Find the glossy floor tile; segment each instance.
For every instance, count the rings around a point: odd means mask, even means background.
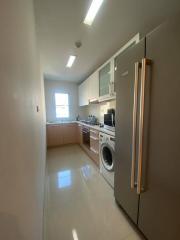
[[[141,239],[129,223],[124,215],[114,201],[113,191],[100,174],[97,168],[94,164],[78,145],[72,145],[48,150],[46,186],[45,226],[45,239],[48,240],[137,240]]]

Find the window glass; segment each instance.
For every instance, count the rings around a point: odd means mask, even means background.
[[[107,65],[106,65],[100,70],[99,75],[99,92],[100,96],[108,95],[110,90],[109,89],[110,82],[111,78],[111,66],[109,62]]]
[[[69,118],[69,98],[68,94],[60,93],[55,93],[55,97],[56,113],[56,118]]]

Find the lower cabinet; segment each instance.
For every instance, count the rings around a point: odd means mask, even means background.
[[[91,129],[90,132],[90,148],[93,160],[95,161],[98,166],[99,166],[99,131],[97,131],[93,129]]]
[[[62,124],[62,128],[63,142],[64,146],[66,144],[71,144],[76,143],[78,142],[77,129],[77,124]]]
[[[62,126],[60,125],[48,125],[47,128],[47,146],[50,147],[54,147],[61,146],[63,143],[62,128]]]
[[[77,134],[78,142],[81,146],[83,142],[82,129],[82,125],[78,124],[77,130]]]
[[[57,147],[63,145],[69,144],[78,143],[78,132],[77,125],[76,123],[74,124],[63,124],[51,125],[47,125],[47,147]]]
[[[71,144],[80,144],[81,146],[86,152],[93,161],[99,166],[99,131],[92,129],[90,129],[90,148],[83,144],[83,139],[82,126],[81,124],[73,123],[69,123],[67,124],[61,124],[47,125],[47,146],[48,148],[53,147],[57,147],[62,145]]]

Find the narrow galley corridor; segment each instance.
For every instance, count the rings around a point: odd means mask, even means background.
[[[115,202],[112,189],[100,174],[97,168],[94,164],[78,145],[67,146],[48,150],[47,161],[46,192],[45,217],[45,240],[127,240],[139,240],[141,239],[129,223],[124,215],[118,207]]]

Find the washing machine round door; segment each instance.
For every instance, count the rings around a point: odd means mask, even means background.
[[[103,165],[105,169],[109,171],[113,171],[114,169],[114,151],[110,145],[106,144],[102,144],[101,147],[101,160]]]

